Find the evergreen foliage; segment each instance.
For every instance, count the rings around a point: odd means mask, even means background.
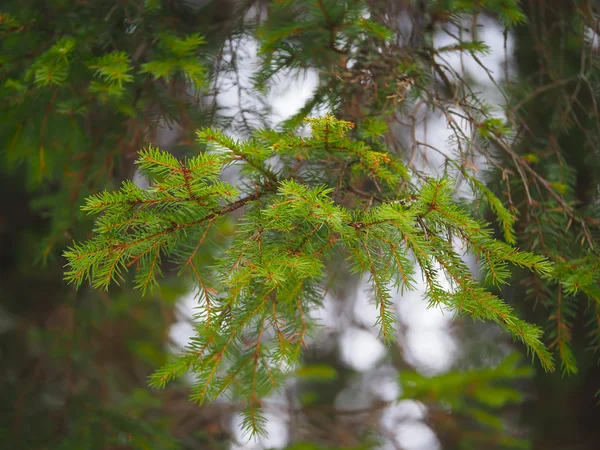
[[[349,369],[316,364],[297,371],[318,328],[313,316],[336,278],[367,277],[377,309],[379,338],[390,344],[397,335],[393,296],[424,284],[427,305],[499,325],[536,357],[536,406],[522,408],[532,430],[527,435],[540,447],[597,445],[596,424],[586,425],[598,380],[597,353],[600,343],[600,278],[598,186],[598,110],[597,11],[589,2],[518,0],[402,2],[394,0],[290,0],[267,2],[204,2],[139,0],[67,2],[63,0],[7,0],[0,7],[0,183],[6,193],[0,214],[0,319],[8,317],[9,332],[0,320],[2,358],[18,360],[0,370],[4,388],[0,393],[11,417],[0,428],[0,440],[17,448],[147,448],[196,447],[193,434],[179,430],[180,443],[164,419],[182,412],[183,422],[193,423],[176,401],[156,415],[159,400],[178,398],[177,383],[152,397],[141,380],[157,365],[150,386],[160,388],[190,372],[194,378],[191,399],[202,404],[224,395],[242,402],[246,431],[264,432],[266,396],[282,387],[286,377],[326,379],[334,384],[311,392],[321,400],[300,402],[301,414],[310,418],[310,408],[333,407],[337,394],[348,385]],[[429,423],[450,447],[526,448],[504,411],[525,402],[513,383],[531,375],[512,356],[500,362],[493,359],[434,377],[412,373],[400,362],[402,399],[416,399],[427,405]],[[228,117],[218,102],[223,74],[231,75],[238,95],[249,88],[240,84],[240,47],[257,39],[261,66],[252,69],[253,95],[264,103],[274,80],[309,69],[318,72],[318,86],[303,107],[280,128],[257,130],[245,114],[268,124],[253,106],[239,102],[240,118]],[[163,349],[178,298],[191,281],[198,301],[193,340],[169,362]],[[492,51],[478,33],[487,19],[505,25],[506,73],[493,73],[481,59]],[[454,69],[451,58],[467,59],[482,68],[503,98],[501,106],[487,102],[467,70]],[[441,117],[451,133],[446,149],[422,141],[416,131],[428,117]],[[154,145],[158,124],[180,129],[179,141],[167,152]],[[351,433],[368,446],[376,444],[368,432],[382,430],[363,420]],[[133,182],[135,154],[144,146],[136,165],[151,183],[148,188]],[[94,288],[73,292],[61,282],[66,257],[66,279],[78,287],[89,281]],[[289,448],[321,448],[316,433]],[[482,277],[466,265],[464,255],[476,256]],[[315,422],[333,436],[333,425],[320,414]],[[231,166],[239,170],[239,182],[224,181]],[[553,369],[557,359],[566,377],[542,374]],[[514,62],[509,54],[508,38],[515,38]],[[49,263],[45,268],[31,265],[33,260]]]
[[[506,419],[501,416],[502,408],[508,405],[517,404],[523,401],[523,394],[515,386],[515,381],[531,378],[533,371],[530,367],[525,367],[519,364],[518,355],[514,354],[493,367],[472,369],[465,371],[456,371],[431,377],[427,377],[415,372],[405,372],[401,374],[400,381],[404,391],[400,399],[418,400],[431,409],[431,416],[444,416],[440,433],[447,435],[450,441],[458,441],[467,448],[480,448],[525,449],[530,448],[528,441],[519,436],[522,433],[510,433],[506,431],[507,426]],[[458,432],[461,419],[474,424],[469,431],[462,433]],[[453,413],[448,414],[449,407]]]
[[[4,171],[24,169],[29,190],[36,197],[35,208],[48,217],[50,230],[37,253],[42,259],[53,258],[75,234],[87,228],[78,207],[85,197],[117,180],[132,177],[127,162],[153,133],[151,125],[158,123],[180,123],[191,113],[201,125],[203,119],[192,111],[182,115],[182,110],[194,98],[188,93],[207,86],[206,66],[198,58],[206,46],[205,40],[185,22],[198,15],[186,7],[131,0],[119,3],[94,1],[76,7],[72,13],[66,13],[70,7],[61,0],[32,2],[12,1],[1,5],[0,74],[0,107],[2,112],[0,164]]]
[[[587,365],[590,357],[595,363],[596,342],[599,326],[597,311],[598,299],[597,265],[600,260],[597,226],[599,218],[597,205],[598,191],[598,123],[597,94],[598,68],[593,44],[587,31],[595,11],[562,3],[542,23],[539,29],[520,29],[518,35],[522,43],[516,53],[522,72],[510,85],[507,109],[514,129],[523,130],[510,149],[503,146],[503,162],[507,160],[516,175],[505,180],[503,198],[518,206],[521,212],[517,235],[524,248],[546,255],[555,265],[551,284],[534,276],[520,276],[526,297],[545,317],[548,330],[549,347],[560,356],[562,373],[571,375],[578,372],[580,365]],[[541,49],[545,61],[533,62],[526,56],[531,40],[543,42]],[[536,21],[549,11],[539,5],[527,4],[528,13]],[[573,22],[573,29],[553,29],[555,23]],[[588,335],[574,346],[573,335]],[[569,45],[559,46],[566,39]],[[559,64],[557,58],[562,58],[564,62]],[[541,77],[531,76],[541,72]]]
[[[438,2],[412,10],[426,15],[424,31],[417,42],[414,35],[407,38],[398,24],[389,18],[395,11],[389,3],[335,2],[282,2],[269,16],[260,30],[264,67],[256,81],[260,87],[270,78],[294,68],[314,67],[320,71],[319,86],[301,111],[285,123],[292,128],[307,115],[324,108],[334,109],[339,117],[356,122],[358,136],[368,137],[370,127],[377,122],[387,127],[385,141],[389,150],[405,156],[414,176],[425,177],[412,163],[420,152],[436,151],[444,158],[443,172],[453,179],[466,180],[482,209],[487,208],[494,214],[506,242],[546,256],[557,265],[553,276],[519,275],[527,286],[526,297],[548,310],[550,347],[558,352],[563,372],[574,373],[579,369],[570,344],[577,311],[586,317],[587,325],[579,324],[595,337],[599,331],[596,311],[597,297],[579,289],[577,279],[582,276],[590,281],[586,286],[596,286],[595,271],[583,276],[581,269],[599,258],[597,236],[598,211],[593,199],[597,198],[597,178],[590,173],[591,168],[598,169],[597,101],[592,93],[598,76],[595,58],[590,54],[594,44],[586,36],[586,29],[590,28],[593,12],[564,5],[553,14],[570,14],[577,29],[568,32],[560,28],[561,39],[552,26],[543,27],[531,41],[546,41],[547,62],[539,64],[540,79],[511,79],[506,73],[504,80],[490,71],[480,59],[490,50],[477,36],[477,32],[464,26],[464,21],[474,14],[490,13],[506,26],[528,31],[525,14],[518,2]],[[447,58],[453,54],[468,55],[487,75],[503,96],[506,120],[498,118],[495,109],[463,74],[452,68]],[[449,142],[452,152],[417,141],[416,124],[423,104],[443,117],[452,133]],[[586,156],[570,156],[566,147],[559,152],[557,148],[575,128],[579,134],[575,147],[590,149]],[[436,27],[453,41],[450,45],[436,46],[431,37]],[[399,125],[409,128],[413,138],[406,144],[395,137]],[[548,62],[564,59],[568,52],[570,64],[555,68]],[[541,127],[540,135],[530,139],[524,130]],[[479,157],[489,169],[485,176],[478,173]],[[530,6],[540,17],[547,12],[543,6]],[[321,52],[314,52],[313,41],[324,42]],[[291,16],[302,18],[294,27],[289,26]],[[567,47],[560,43],[571,38]],[[556,106],[556,94],[562,99]]]
[[[391,154],[372,150],[365,142],[348,137],[353,124],[328,117],[309,120],[312,132],[309,137],[258,130],[249,141],[238,142],[213,129],[199,131],[198,138],[209,150],[182,162],[166,152],[151,147],[141,152],[137,164],[153,182],[147,190],[125,181],[119,191],[105,192],[89,197],[84,210],[101,215],[96,221],[94,237],[69,249],[65,254],[69,263],[66,279],[79,285],[87,279],[99,289],[124,279],[127,268],[135,268],[135,284],[145,292],[155,284],[164,257],[174,262],[195,281],[201,309],[196,318],[196,334],[184,353],[155,373],[150,383],[158,388],[189,371],[196,377],[191,397],[201,403],[226,393],[242,397],[244,404],[244,428],[252,432],[263,432],[264,419],[260,414],[261,398],[280,387],[285,373],[299,364],[300,351],[313,327],[310,314],[322,301],[326,262],[333,253],[343,252],[352,271],[370,277],[374,300],[379,310],[380,336],[387,342],[394,338],[395,315],[391,289],[410,289],[414,287],[416,267],[422,273],[429,305],[497,323],[529,347],[548,371],[554,369],[552,357],[541,341],[541,329],[518,318],[510,306],[478,284],[460,256],[467,250],[477,255],[489,284],[506,283],[510,276],[508,264],[524,267],[546,277],[553,268],[544,257],[520,251],[494,238],[486,225],[474,219],[454,202],[452,184],[448,177],[412,184],[408,169]],[[243,207],[245,214],[238,219],[225,247],[212,244],[218,223]],[[245,175],[239,188],[219,180],[220,173],[231,164],[242,164]],[[209,269],[196,263],[195,255],[206,252],[219,255]],[[367,195],[353,187],[372,182],[378,194]],[[440,285],[441,275],[452,282],[450,291]],[[345,195],[356,193],[351,201]]]

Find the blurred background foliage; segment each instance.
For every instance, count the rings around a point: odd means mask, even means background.
[[[201,407],[190,402],[184,381],[157,392],[146,387],[148,376],[165,362],[175,347],[171,326],[181,320],[180,301],[189,291],[189,280],[168,275],[154,293],[143,297],[128,284],[102,293],[86,287],[76,292],[63,282],[64,246],[89,236],[92,222],[79,211],[85,196],[137,176],[133,162],[138,151],[152,142],[182,157],[200,151],[193,138],[196,130],[208,125],[244,137],[256,126],[294,127],[306,116],[332,111],[339,117],[357,123],[356,133],[365,138],[385,132],[385,140],[372,143],[398,153],[417,174],[454,164],[465,179],[486,184],[518,218],[513,238],[519,247],[549,256],[571,280],[562,285],[519,271],[499,293],[527,319],[547,327],[546,342],[556,354],[563,370],[548,375],[493,326],[456,320],[450,329],[459,346],[450,368],[435,374],[410,359],[401,327],[398,341],[369,371],[358,370],[347,363],[344,332],[366,328],[352,310],[362,282],[341,270],[329,288],[329,308],[336,320],[326,325],[305,352],[304,365],[280,397],[265,400],[266,410],[285,424],[271,434],[285,436],[276,446],[293,449],[440,448],[486,448],[595,449],[600,441],[596,392],[600,389],[596,350],[600,334],[598,238],[598,132],[598,13],[593,2],[573,0],[426,1],[422,0],[273,1],[199,0],[5,0],[0,6],[0,381],[0,447],[9,449],[203,449],[275,445],[264,442],[245,443],[237,428],[236,405],[223,401]],[[276,83],[311,72],[317,79],[315,89],[297,111],[280,124],[272,115]],[[429,132],[450,128],[449,149],[427,145],[425,128],[432,116]],[[487,97],[466,60],[479,66],[497,89],[494,99]],[[506,57],[502,71],[493,74],[481,59],[493,50]],[[466,197],[471,209],[493,221],[494,204]],[[420,447],[405,436],[423,433],[423,423],[436,434]],[[497,27],[505,40],[488,42],[481,36],[487,27]],[[506,237],[501,218],[496,223],[498,235]],[[248,64],[253,49],[259,49],[255,64]]]

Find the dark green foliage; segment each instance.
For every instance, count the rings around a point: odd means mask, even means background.
[[[171,448],[176,444],[196,446],[196,429],[183,438],[174,431],[183,417],[173,405],[172,390],[162,396],[151,394],[146,382],[147,374],[165,362],[169,328],[174,321],[175,300],[183,295],[187,287],[166,281],[153,294],[142,299],[127,286],[102,294],[86,288],[77,293],[65,285],[62,274],[64,261],[60,255],[73,239],[88,236],[92,224],[79,209],[87,195],[119,185],[122,179],[133,177],[135,155],[142,146],[155,139],[157,124],[180,125],[185,140],[185,121],[193,121],[195,127],[210,123],[215,113],[191,107],[193,88],[206,88],[210,80],[211,61],[205,54],[217,51],[223,38],[214,33],[226,30],[212,5],[192,11],[185,2],[123,1],[6,0],[0,3],[0,164],[2,203],[0,210],[0,404],[0,447],[19,449],[44,448]],[[154,62],[169,66],[168,76],[152,72]]]
[[[550,12],[544,5],[528,4],[526,12],[541,25],[536,29],[519,29],[516,56],[522,74],[511,83],[509,109],[514,123],[521,123],[522,131],[510,154],[505,152],[507,165],[518,174],[503,181],[502,195],[520,208],[521,216],[517,229],[517,237],[524,248],[547,255],[556,264],[552,283],[524,275],[522,281],[528,299],[538,307],[536,314],[546,314],[550,347],[560,355],[562,371],[567,374],[576,374],[579,362],[587,365],[587,358],[597,359],[591,354],[585,355],[584,349],[596,351],[594,336],[598,335],[597,306],[599,301],[597,267],[599,260],[597,224],[599,219],[596,203],[598,188],[598,117],[596,84],[599,80],[596,58],[591,51],[592,44],[586,37],[585,27],[589,25],[591,11],[576,8],[567,2],[558,2]],[[532,42],[539,42],[541,36],[544,44],[536,50],[544,55],[543,60],[534,60],[529,57]],[[573,349],[573,334],[584,334],[592,338],[580,340],[578,352]],[[572,23],[572,28],[566,29],[555,24]]]
[[[531,377],[533,369],[519,365],[518,356],[514,355],[506,358],[494,367],[464,371],[456,371],[432,377],[427,377],[414,372],[405,372],[401,374],[400,380],[403,390],[402,399],[418,400],[429,407],[431,416],[444,416],[445,420],[437,419],[443,424],[440,432],[447,435],[448,439],[457,443],[460,448],[490,448],[511,449],[530,448],[528,440],[517,437],[518,433],[508,429],[511,425],[506,418],[497,414],[507,406],[522,403],[523,394],[515,383]],[[472,423],[468,432],[462,432],[459,428],[461,419]]]
[[[179,122],[184,119],[180,111],[191,99],[185,91],[206,86],[205,65],[197,59],[205,43],[198,33],[186,33],[185,14],[194,16],[191,11],[134,0],[114,3],[95,0],[75,7],[61,0],[39,2],[33,1],[3,3],[0,10],[2,37],[0,41],[0,107],[2,111],[0,131],[0,164],[5,171],[24,165],[27,185],[36,198],[35,208],[48,217],[50,230],[39,251],[44,259],[52,255],[55,245],[60,249],[67,240],[64,236],[81,231],[78,206],[85,197],[117,179],[132,176],[128,161],[147,140],[153,131],[147,124],[154,122]],[[170,24],[164,19],[170,15],[174,19]]]

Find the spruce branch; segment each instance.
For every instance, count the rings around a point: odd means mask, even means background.
[[[545,259],[494,239],[487,226],[473,218],[454,201],[451,179],[430,180],[418,185],[411,184],[408,169],[393,156],[346,135],[353,125],[329,116],[308,120],[313,134],[307,138],[265,130],[246,142],[238,142],[215,130],[202,130],[197,137],[209,150],[183,162],[152,146],[140,153],[138,164],[152,182],[147,190],[125,181],[119,191],[102,193],[89,197],[84,208],[89,214],[98,214],[94,237],[83,243],[76,243],[64,253],[69,263],[64,278],[78,286],[86,279],[99,289],[124,279],[128,270],[135,269],[134,284],[144,292],[156,284],[164,258],[169,258],[197,284],[200,311],[195,318],[196,335],[180,355],[152,376],[150,385],[159,387],[189,371],[197,378],[190,397],[200,403],[213,400],[220,395],[231,395],[241,400],[245,429],[255,433],[263,431],[262,398],[282,386],[285,374],[299,364],[301,349],[314,326],[307,312],[321,304],[328,258],[342,251],[354,272],[369,276],[379,315],[375,325],[386,343],[394,339],[396,317],[394,300],[395,290],[415,289],[415,273],[422,273],[430,303],[477,319],[495,321],[535,353],[545,369],[553,370],[552,358],[542,343],[540,329],[519,319],[511,307],[476,282],[453,243],[453,235],[480,258],[490,281],[504,284],[508,278],[507,264],[519,265],[547,277],[552,267]],[[242,176],[253,180],[241,190],[220,180],[220,172],[231,163],[243,165]],[[242,207],[245,213],[234,222],[231,238],[217,247],[211,239]],[[374,182],[370,192],[355,196],[354,202],[336,200],[363,189],[353,188],[367,181]],[[277,154],[281,166],[276,172],[269,167],[269,160]],[[201,267],[198,257],[210,254],[211,267]],[[443,275],[452,281],[452,290],[444,289],[439,281]],[[365,205],[364,196],[377,197],[378,205]],[[350,183],[340,183],[339,174],[348,170]]]

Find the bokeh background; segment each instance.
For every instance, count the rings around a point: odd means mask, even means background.
[[[159,289],[145,297],[126,283],[102,293],[84,285],[78,292],[63,281],[64,247],[89,235],[93,222],[78,210],[89,193],[116,188],[124,178],[145,185],[134,164],[137,151],[151,143],[182,157],[198,152],[194,131],[212,125],[241,140],[257,127],[282,127],[302,115],[313,117],[333,112],[351,119],[357,115],[351,105],[370,107],[369,100],[352,89],[352,82],[327,72],[334,64],[326,42],[315,37],[311,57],[285,63],[282,69],[266,78],[264,44],[277,2],[220,0],[120,0],[116,1],[6,0],[0,4],[0,398],[0,449],[150,449],[377,448],[410,450],[523,448],[556,449],[599,449],[597,391],[600,387],[593,341],[587,330],[575,331],[571,343],[581,366],[576,374],[546,374],[498,327],[457,318],[444,311],[426,308],[422,285],[414,292],[397,293],[398,342],[385,347],[373,325],[378,317],[366,282],[340,269],[320,308],[310,313],[321,325],[304,354],[304,368],[290,377],[283,392],[265,400],[268,436],[258,439],[243,435],[235,403],[224,400],[201,406],[189,402],[186,379],[158,392],[147,387],[147,377],[193,336],[191,320],[197,304],[197,290],[167,266]],[[336,2],[286,2],[303,8],[358,8],[366,18],[391,28],[396,35],[388,50],[399,60],[424,47],[442,48],[470,38],[488,47],[482,54],[465,51],[446,53],[442,61],[457,82],[468,84],[490,107],[490,116],[520,123],[527,140],[514,148],[541,166],[549,151],[573,168],[570,181],[581,205],[595,205],[598,183],[595,101],[600,85],[595,83],[597,43],[596,13],[591,4],[574,0],[505,2],[521,9],[527,21],[513,28],[475,2],[459,14],[441,14],[462,7],[458,2],[395,0]],[[457,134],[444,112],[416,99],[396,108],[400,119],[389,126],[395,150],[421,174],[442,175],[446,158],[455,157]],[[552,308],[531,298],[531,285],[520,274],[500,294],[529,320],[544,324]],[[357,65],[383,58],[384,50],[368,37],[355,36],[352,45],[339,38],[356,56],[346,69],[358,71]],[[184,51],[161,43],[165,32],[175,36],[201,35],[203,42]],[[486,160],[475,156],[470,163],[492,187],[496,181]],[[524,229],[520,237],[525,247],[537,245],[532,233]],[[467,187],[456,195],[466,205],[476,201]],[[129,61],[131,78],[117,76],[124,60]],[[457,122],[464,136],[472,136],[473,124]],[[417,141],[438,150],[410,151]],[[584,323],[587,319],[575,311],[570,323]],[[433,76],[432,90],[448,97]],[[559,239],[557,247],[584,245]],[[477,263],[467,254],[467,262],[477,274]],[[174,66],[147,66],[163,59]],[[233,170],[225,176],[234,181],[239,175]],[[568,84],[579,76],[586,84]],[[571,130],[561,126],[579,121]]]

